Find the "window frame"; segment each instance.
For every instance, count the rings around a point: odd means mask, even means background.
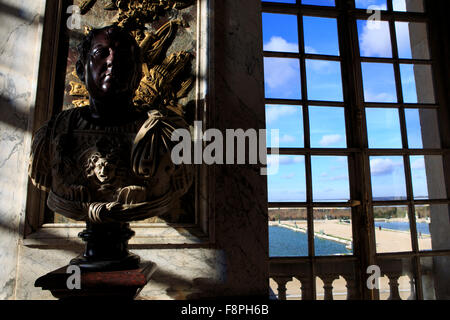
[[[65,26],[70,15],[67,11],[68,6],[73,4],[73,0],[46,1],[41,54],[40,59],[36,102],[32,120],[34,131],[40,127],[54,115],[61,111],[63,97],[67,58],[68,38]],[[136,234],[129,242],[131,249],[138,249],[151,248],[162,245],[183,245],[188,246],[208,245],[215,242],[214,227],[214,189],[209,188],[214,180],[214,171],[212,167],[202,164],[195,166],[195,178],[194,182],[195,196],[195,221],[191,223],[145,223],[133,222],[129,224]],[[58,248],[83,243],[77,236],[79,232],[85,228],[85,223],[45,223],[47,193],[38,189],[29,180],[28,186],[25,222],[21,231],[22,235],[21,243],[26,246],[42,248]],[[195,90],[195,115],[196,119],[203,121],[203,128],[211,127],[214,116],[214,110],[209,98],[212,94],[212,73],[214,60],[210,58],[213,50],[212,41],[212,30],[213,18],[208,14],[211,10],[211,2],[198,0],[194,4],[197,8],[197,17],[196,66],[195,70],[196,80],[193,90]]]
[[[445,181],[447,198],[443,199],[416,200],[413,196],[410,155],[442,155],[444,168],[449,168],[448,149],[448,124],[441,119],[448,113],[443,94],[445,84],[438,83],[438,79],[443,77],[438,65],[442,58],[437,56],[437,41],[432,39],[433,31],[431,12],[434,10],[428,1],[424,1],[425,13],[405,12],[393,12],[392,0],[387,0],[388,6],[387,11],[381,11],[381,20],[389,22],[392,50],[392,58],[369,58],[360,56],[357,23],[358,19],[366,20],[370,14],[364,9],[356,9],[353,1],[335,0],[335,7],[302,5],[301,0],[297,0],[295,4],[286,4],[262,1],[262,12],[292,14],[297,15],[299,44],[299,53],[264,52],[264,57],[286,57],[300,59],[302,100],[265,99],[266,104],[290,104],[301,105],[303,109],[304,148],[290,148],[268,149],[268,154],[274,153],[305,156],[307,202],[274,202],[268,203],[269,208],[295,208],[299,207],[307,208],[308,250],[308,257],[270,257],[271,274],[275,275],[281,265],[292,263],[303,263],[309,265],[309,298],[316,296],[315,279],[315,269],[322,262],[329,261],[355,264],[356,282],[359,296],[365,299],[379,299],[379,291],[366,288],[367,267],[394,258],[411,258],[414,273],[417,299],[423,299],[422,281],[422,277],[420,259],[424,257],[437,256],[450,256],[450,250],[419,251],[414,205],[433,204],[450,204],[449,193],[450,180],[447,172]],[[314,256],[314,232],[313,209],[323,207],[348,207],[352,207],[352,219],[354,251],[352,256],[322,257]],[[350,201],[335,203],[312,202],[311,159],[312,155],[344,155],[348,157],[350,192]],[[411,231],[412,252],[377,253],[376,249],[373,206],[407,205]],[[345,107],[347,149],[310,148],[307,107],[316,105]],[[397,201],[373,201],[370,168],[370,157],[374,155],[402,155],[405,173],[407,199]],[[341,61],[341,70],[344,102],[333,102],[307,101],[305,60],[310,58]],[[402,149],[369,149],[368,144],[365,111],[367,107],[393,107],[399,110],[402,144]],[[440,118],[439,129],[441,141],[441,149],[408,149],[404,108],[424,108],[436,109]],[[304,53],[302,19],[304,15],[337,18],[340,56],[313,55]],[[362,62],[384,62],[393,63],[398,101],[394,103],[365,103],[361,66]],[[404,103],[399,65],[403,63],[414,64],[429,64],[432,68],[435,104],[412,104]],[[395,34],[395,21],[426,22],[430,60],[412,59],[399,59]]]

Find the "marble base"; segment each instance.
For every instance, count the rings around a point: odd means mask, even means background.
[[[53,271],[37,279],[35,283],[35,287],[40,287],[44,290],[49,290],[53,296],[61,300],[88,299],[100,299],[104,298],[111,299],[131,300],[135,298],[143,288],[149,281],[156,268],[156,264],[152,262],[146,262],[141,264],[138,269],[117,271],[101,272],[81,272],[80,289],[69,289],[67,286],[67,281],[74,273],[67,273],[68,265]]]

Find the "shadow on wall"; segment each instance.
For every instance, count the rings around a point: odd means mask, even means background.
[[[183,277],[168,270],[163,269],[160,265],[153,275],[147,287],[149,291],[147,295],[142,291],[143,295],[138,297],[139,300],[154,299],[152,289],[152,283],[159,284],[164,288],[166,295],[175,300],[192,299],[197,299],[210,297],[214,297],[219,292],[223,292],[222,284],[209,278],[196,278],[192,280]],[[42,241],[42,245],[38,243],[30,245],[26,247],[44,250],[62,250],[74,253],[74,256],[80,254],[83,250],[84,246],[80,242],[73,239],[64,238],[64,245],[60,248],[51,247],[45,244],[45,238],[57,238],[56,234],[50,230],[41,229]],[[17,233],[18,229],[0,220],[0,233]],[[42,255],[43,259],[46,255],[43,251]],[[56,269],[62,266],[55,266]]]
[[[163,287],[165,287],[164,291],[167,296],[175,300],[198,299],[213,298],[222,293],[224,288],[224,285],[210,278],[196,278],[192,280],[183,277],[170,271],[161,269],[157,269],[153,275],[150,281],[147,285],[147,291],[145,287],[137,299],[142,300],[159,298],[164,299],[164,297],[158,297],[158,293],[152,291],[152,282],[157,288],[159,283]]]
[[[15,7],[8,4],[2,3],[0,3],[0,13],[5,13],[16,17],[25,21],[32,21],[36,15],[37,14],[34,15],[27,11],[20,8]],[[43,23],[44,19],[42,16],[39,16],[39,23]]]
[[[28,114],[21,110],[20,109],[21,104],[22,100],[26,100],[30,98],[31,94],[27,92],[21,94],[17,94],[15,85],[13,80],[6,75],[0,72],[0,122],[8,125],[12,127],[21,131],[26,131],[28,126]]]

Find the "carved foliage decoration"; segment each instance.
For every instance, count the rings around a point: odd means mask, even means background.
[[[191,73],[191,61],[194,54],[184,51],[179,51],[167,56],[167,50],[173,41],[179,27],[187,27],[184,21],[177,19],[171,20],[164,24],[155,32],[147,31],[145,25],[156,21],[170,10],[175,9],[183,9],[193,4],[194,0],[110,0],[104,8],[106,10],[116,10],[117,14],[114,23],[132,33],[139,44],[143,55],[143,75],[138,89],[134,98],[134,102],[137,107],[148,109],[157,109],[164,113],[169,110],[180,116],[184,114],[183,106],[179,104],[178,100],[186,96],[192,87],[194,79]],[[89,105],[87,90],[82,82],[70,81],[70,95],[78,98],[72,102],[75,107]],[[85,14],[96,4],[97,0],[84,0],[80,6],[81,14]],[[90,30],[86,27],[85,34]]]

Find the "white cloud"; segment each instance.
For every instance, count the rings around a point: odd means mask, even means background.
[[[370,160],[370,166],[371,174],[375,176],[380,175],[392,174],[396,167],[402,166],[402,162],[395,162],[390,159],[386,158],[378,158]]]
[[[291,143],[296,141],[296,139],[294,136],[286,134],[284,134],[281,138],[277,136],[272,137],[271,144],[273,146],[278,146],[282,143]]]
[[[279,166],[280,165],[288,165],[292,164],[303,163],[304,161],[304,157],[302,156],[286,156],[274,155],[272,154],[267,156],[267,165],[273,165],[278,161]]]
[[[266,51],[288,52],[298,52],[298,44],[289,42],[283,38],[278,36],[272,36],[269,41],[270,42],[264,43],[263,49]]]
[[[322,172],[320,175],[321,178],[324,178],[321,180],[330,181],[335,181],[344,180],[348,180],[348,175],[344,174],[335,176],[331,176],[326,172]]]
[[[368,21],[363,23],[363,29],[360,35],[360,46],[361,52],[363,56],[380,57],[388,57],[392,56],[391,43],[390,36],[389,23],[385,21]]]
[[[296,174],[294,173],[289,173],[291,174],[283,175],[282,178],[285,179],[290,179],[294,178]]]
[[[338,65],[336,62],[334,62],[323,60],[317,60],[309,59],[307,60],[306,61],[306,66],[308,70],[312,70],[318,73],[324,74],[328,74],[335,73],[337,69]]]
[[[419,170],[420,169],[424,169],[425,167],[425,162],[423,157],[419,157],[421,158],[418,158],[411,163],[411,169]]]
[[[369,90],[365,90],[364,93],[364,95],[365,101],[370,102],[396,102],[397,100],[396,96],[395,96],[392,94],[384,92],[376,94],[375,94]]]
[[[380,10],[386,10],[386,4],[379,5],[380,0],[355,0],[356,7],[361,7],[365,8],[371,6],[376,6],[380,8]]]
[[[348,175],[342,174],[344,175],[334,176],[329,178],[330,181],[347,180],[348,180]]]
[[[310,46],[305,46],[305,52],[309,54],[317,54],[317,50],[314,48]]]
[[[283,135],[280,139],[280,143],[291,143],[296,141],[296,138],[294,136],[285,134],[286,135]]]
[[[360,46],[362,55],[367,56],[379,56],[384,57],[392,55],[390,33],[389,25],[387,21],[375,21],[369,20],[363,24],[363,29],[360,35]],[[396,22],[396,30],[397,44],[399,49],[399,53],[405,55],[404,51],[406,50],[410,51],[410,41],[409,22]],[[394,0],[394,8],[397,11],[406,11],[406,6],[404,0]],[[381,6],[382,11],[386,9],[386,6]],[[398,3],[396,8],[395,5],[396,1]],[[370,1],[366,1],[366,3]]]
[[[266,121],[269,125],[270,124],[276,121],[280,118],[293,115],[296,114],[298,107],[292,106],[268,106],[266,109]]]
[[[320,141],[321,142],[319,142],[321,146],[329,146],[336,143],[340,142],[343,138],[342,135],[338,134],[333,134],[329,135],[324,135]]]
[[[286,91],[290,89],[298,87],[296,86],[292,86],[292,84],[299,81],[299,63],[297,59],[287,58],[265,58],[264,68],[265,82],[270,90],[281,90]]]

